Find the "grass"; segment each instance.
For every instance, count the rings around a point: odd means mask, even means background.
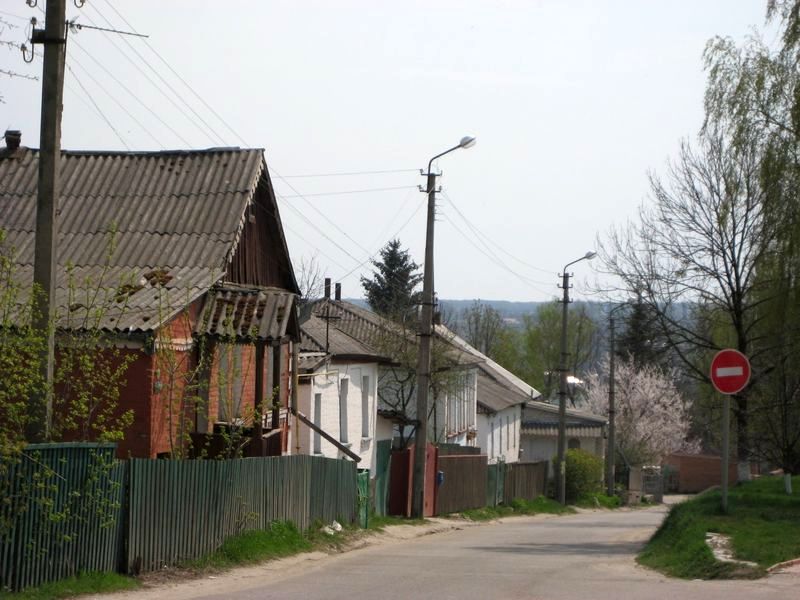
[[[603,493],[599,492],[597,493],[586,494],[582,496],[575,502],[575,506],[583,508],[604,508],[611,509],[621,507],[621,499],[617,496],[609,496]]]
[[[501,505],[494,507],[485,507],[463,511],[461,515],[468,519],[475,521],[485,521],[509,516],[520,515],[549,514],[568,514],[576,512],[570,507],[565,507],[553,500],[547,498],[542,495],[533,500],[514,499],[510,505]]]
[[[142,584],[136,579],[114,573],[100,572],[90,572],[66,579],[42,585],[36,588],[31,588],[19,593],[9,593],[0,591],[0,598],[11,600],[53,600],[73,597],[86,594],[93,594],[108,593],[136,589]]]
[[[771,565],[800,556],[800,494],[785,495],[782,478],[770,477],[740,484],[729,491],[729,512],[723,515],[720,505],[721,496],[718,490],[703,494],[672,508],[668,517],[637,558],[640,563],[675,577],[708,579],[725,578],[758,577]],[[736,558],[757,563],[757,568],[745,568],[739,565],[717,562],[705,542],[705,535],[708,531],[721,533],[731,536],[733,550]],[[794,477],[793,482],[794,490],[800,489],[800,477]]]
[[[386,516],[370,515],[368,523],[368,530],[382,531],[385,527],[395,525],[421,525],[427,523],[427,519],[417,519],[394,516]]]
[[[292,522],[274,522],[266,530],[252,530],[226,539],[222,546],[214,552],[204,557],[186,562],[183,566],[198,569],[225,569],[288,556],[295,554],[312,550],[315,542],[311,538],[311,534],[302,534]]]

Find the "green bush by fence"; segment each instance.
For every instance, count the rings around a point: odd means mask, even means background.
[[[567,502],[573,502],[585,494],[590,494],[601,490],[603,474],[603,462],[600,458],[580,449],[571,449],[566,452],[566,471],[565,490]]]

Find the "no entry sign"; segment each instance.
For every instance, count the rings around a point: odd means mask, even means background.
[[[746,386],[750,378],[751,369],[748,358],[740,352],[734,349],[725,349],[718,352],[712,360],[710,374],[713,385],[720,393],[729,395],[738,393]]]

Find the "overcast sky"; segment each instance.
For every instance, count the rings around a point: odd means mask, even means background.
[[[147,40],[83,29],[69,36],[62,142],[66,149],[154,150],[238,145],[265,148],[294,263],[316,256],[325,274],[343,283],[344,296],[362,296],[358,278],[370,265],[359,266],[392,237],[398,236],[419,264],[424,260],[425,196],[416,189],[430,157],[456,144],[466,133],[478,137],[476,147],[447,155],[437,165],[443,173],[436,234],[436,290],[441,298],[544,300],[554,297],[561,267],[594,247],[596,236],[633,217],[648,193],[647,170],[660,170],[684,137],[694,137],[702,121],[702,51],[714,34],[741,39],[764,24],[765,0],[577,1],[400,1],[262,1],[138,0],[131,2],[88,0],[81,10],[68,1],[68,17],[80,23],[149,34]],[[0,76],[0,126],[22,129],[24,145],[38,146],[40,82]],[[0,0],[0,18],[15,26],[0,31],[0,40],[24,41],[27,18],[43,15],[20,0]],[[0,69],[40,75],[41,59],[24,65],[19,52],[0,46]],[[590,264],[576,264],[576,296],[582,298]]]

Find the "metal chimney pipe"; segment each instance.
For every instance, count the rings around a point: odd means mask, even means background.
[[[341,298],[341,283],[336,283],[335,286],[335,300],[340,302]]]
[[[324,298],[326,299],[330,299],[331,291],[331,278],[327,277],[324,280]]]
[[[17,130],[6,130],[4,134],[4,139],[7,149],[12,152],[18,149],[21,143],[21,131]]]

